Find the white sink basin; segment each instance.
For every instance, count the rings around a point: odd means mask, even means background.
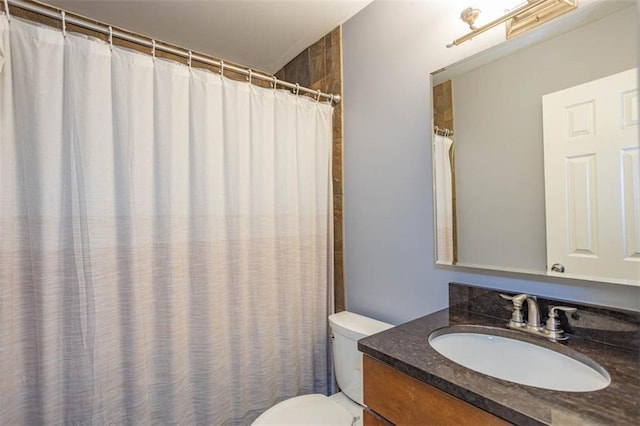
[[[504,333],[501,329],[494,329],[486,327],[458,327],[454,326],[434,331],[429,337],[429,344],[443,356],[463,366],[484,374],[508,381],[530,386],[546,389],[573,392],[583,392],[599,390],[608,386],[612,380],[606,370],[590,358],[570,348],[549,342],[548,344],[557,345],[557,351],[541,346],[512,338],[497,336]],[[547,343],[541,339],[541,344]]]

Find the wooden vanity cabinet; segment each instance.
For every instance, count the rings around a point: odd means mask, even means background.
[[[505,425],[510,424],[501,419],[453,396],[398,371],[387,365],[364,354],[363,359],[364,381],[364,402],[367,407],[363,416],[365,426],[396,425],[453,425],[457,426],[474,425]]]

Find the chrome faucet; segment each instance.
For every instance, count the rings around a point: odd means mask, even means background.
[[[526,300],[528,304],[528,320],[526,328],[532,331],[540,331],[544,328],[541,325],[539,309],[536,296],[529,296],[528,294]]]
[[[536,296],[532,296],[527,294],[520,294],[513,296],[499,294],[503,299],[512,301],[513,305],[513,309],[511,318],[508,324],[508,328],[519,330],[544,337],[554,341],[567,340],[568,338],[560,326],[560,322],[558,318],[557,311],[561,310],[570,313],[578,309],[562,306],[549,306],[549,314],[544,327],[541,324],[541,320]],[[522,306],[525,300],[527,301],[528,313],[528,321],[525,321],[522,311]]]

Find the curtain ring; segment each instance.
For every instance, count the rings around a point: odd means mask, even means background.
[[[108,40],[110,47],[111,51],[113,48],[113,31],[112,26],[110,26],[108,27],[109,33]]]
[[[322,92],[318,89],[316,93],[316,102],[319,102],[321,93]]]
[[[248,69],[248,74],[247,79],[250,85],[251,83],[252,85],[252,74],[253,72],[251,68]]]
[[[192,51],[189,50],[188,53],[188,57],[187,64],[190,69],[192,65]]]
[[[152,48],[151,54],[154,61],[155,61],[156,57],[156,43],[155,39],[153,39],[151,40]]]
[[[334,95],[332,94],[330,94],[329,103],[331,105],[333,105]]]
[[[220,60],[219,71],[220,75],[223,76],[224,76],[224,67],[225,69],[224,61],[222,60]]]
[[[272,78],[272,83],[271,83],[273,87],[274,91],[275,89],[276,91],[277,85],[278,80],[276,76],[274,75]]]
[[[300,86],[299,83],[296,83],[295,91],[295,95],[298,96],[299,94],[299,90]]]
[[[66,37],[66,14],[64,10],[61,11],[61,12],[62,30],[63,37]]]
[[[11,18],[9,10],[9,7],[8,0],[4,0],[4,11],[8,21],[10,22]]]

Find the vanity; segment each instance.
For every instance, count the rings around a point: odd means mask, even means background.
[[[365,425],[412,424],[488,425],[499,424],[535,425],[600,424],[636,425],[640,416],[640,313],[613,310],[542,298],[537,299],[541,312],[546,312],[549,305],[560,305],[576,308],[576,312],[559,315],[560,323],[569,338],[563,342],[556,342],[507,327],[514,306],[500,297],[501,291],[461,284],[451,283],[449,287],[449,308],[417,319],[359,341],[359,348],[364,354],[363,367],[364,371]],[[600,365],[610,377],[610,384],[603,389],[586,392],[551,390],[519,384],[477,372],[450,360],[436,351],[429,342],[429,336],[437,330],[452,328],[463,330],[470,327],[491,327],[491,334],[513,338],[554,350],[576,352]],[[530,368],[529,363],[523,363],[522,369]]]

